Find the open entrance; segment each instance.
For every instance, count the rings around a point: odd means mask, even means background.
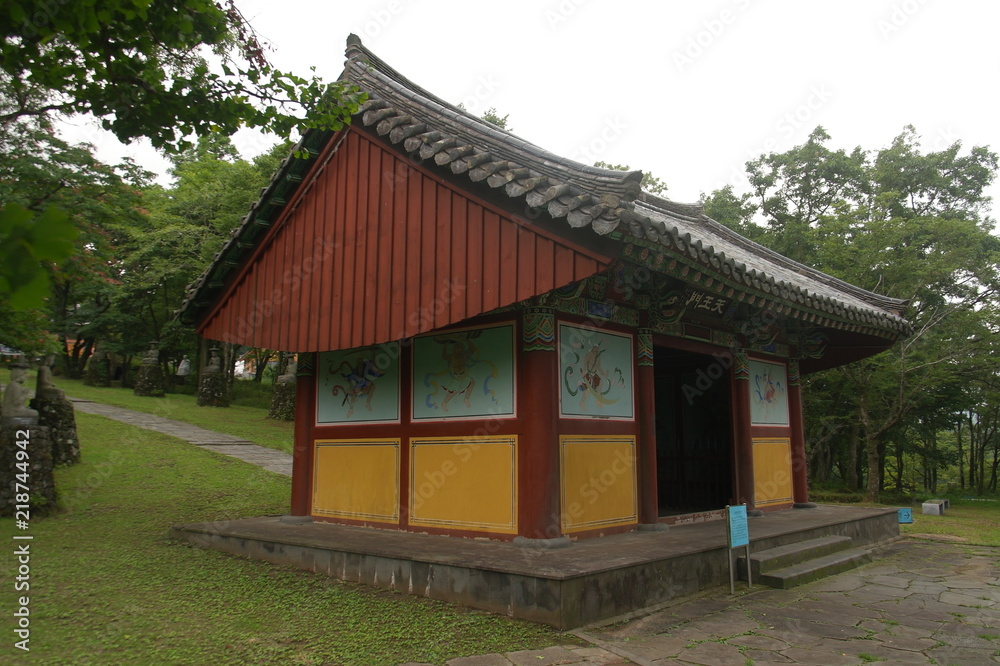
[[[732,420],[730,374],[729,365],[712,356],[657,346],[655,350],[655,385],[658,507],[660,516],[666,516],[719,509],[731,502],[733,483]]]

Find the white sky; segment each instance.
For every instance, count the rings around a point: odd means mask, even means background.
[[[463,102],[474,113],[494,106],[518,135],[553,152],[589,163],[598,159],[652,172],[668,184],[667,197],[685,203],[728,183],[745,192],[743,162],[765,151],[782,151],[803,142],[816,124],[826,127],[834,147],[884,148],[909,123],[922,135],[924,151],[938,150],[959,139],[966,151],[976,144],[1000,150],[997,85],[1000,56],[995,30],[1000,23],[1000,3],[970,0],[849,0],[818,2],[803,0],[718,0],[703,2],[605,0],[481,1],[395,0],[333,2],[314,0],[237,0],[243,12],[275,49],[270,59],[277,67],[305,75],[312,65],[324,79],[335,79],[342,70],[346,37],[354,31],[371,51],[416,83],[451,103]],[[126,150],[151,170],[163,172],[165,164],[147,148],[114,146],[115,140],[79,125],[73,137],[95,143],[104,159],[113,161]],[[250,158],[274,142],[248,134],[238,137],[237,146]]]

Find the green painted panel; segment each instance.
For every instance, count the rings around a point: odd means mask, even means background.
[[[634,418],[633,401],[633,367],[632,336],[565,324],[559,324],[560,365],[560,407],[562,416],[572,418],[609,418],[630,420]]]
[[[515,388],[514,331],[513,323],[493,327],[461,330],[416,338],[414,342],[413,367],[413,420],[445,419],[513,416],[515,412]]]
[[[399,346],[396,342],[382,345],[317,354],[317,423],[329,423],[399,422],[400,418],[400,405]]]

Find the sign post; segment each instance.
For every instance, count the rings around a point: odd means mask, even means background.
[[[745,547],[748,587],[752,587],[752,577],[749,544],[749,535],[746,504],[734,506],[726,505],[727,536],[731,594],[735,594],[735,569],[732,556],[732,549],[741,547]]]

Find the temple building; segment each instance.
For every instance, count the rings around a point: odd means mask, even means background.
[[[774,253],[708,218],[699,206],[676,203],[641,191],[641,174],[590,167],[549,152],[439,99],[387,65],[351,36],[343,77],[368,95],[352,124],[338,132],[308,130],[203,276],[190,288],[179,315],[207,339],[299,353],[291,515],[326,523],[497,540],[582,540],[703,519],[729,505],[744,503],[753,512],[809,512],[800,376],[877,354],[908,333],[903,302],[868,292]]]

